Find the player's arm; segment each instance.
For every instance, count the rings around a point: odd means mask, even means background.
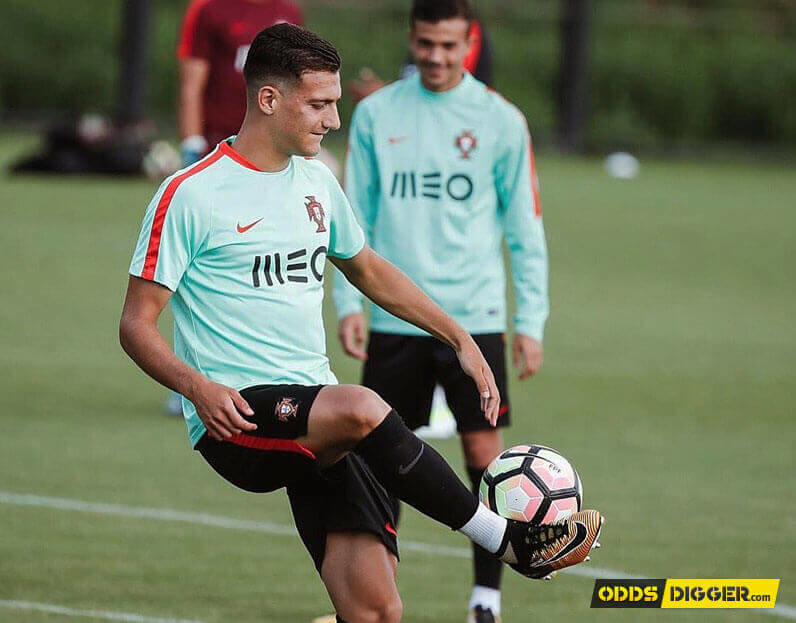
[[[189,399],[193,404],[211,436],[217,439],[223,439],[242,432],[256,429],[256,425],[243,419],[239,412],[253,416],[253,411],[237,391],[211,381],[176,357],[158,329],[157,322],[172,293],[169,289],[153,281],[130,276],[119,329],[119,337],[122,348],[141,369],[156,381]]]
[[[516,295],[517,310],[514,320],[515,333],[512,346],[514,366],[519,369],[521,380],[530,377],[540,369],[543,359],[543,347],[542,343],[544,327],[549,311],[548,288],[548,267],[547,250],[539,200],[538,184],[529,131],[520,112],[510,118],[511,127],[504,133],[506,144],[496,166],[496,179],[497,191],[503,213],[504,233],[509,251],[513,284]]]
[[[500,399],[493,375],[480,350],[470,335],[436,304],[421,291],[403,272],[365,245],[360,252],[348,259],[330,256],[330,260],[343,273],[350,283],[376,304],[392,314],[423,329],[453,347],[456,352],[463,370],[474,380],[481,396],[481,406],[487,420],[494,426],[497,421]]]
[[[177,106],[178,128],[182,140],[181,147],[183,166],[187,166],[198,160],[207,150],[207,141],[205,135],[203,108],[204,95],[210,69],[210,49],[212,45],[209,25],[203,3],[198,0],[194,0],[187,8],[177,49],[177,55],[179,62],[179,85]]]
[[[352,118],[345,169],[345,187],[355,215],[363,230],[366,242],[370,243],[380,191],[380,183],[373,137],[372,120],[366,106],[360,105],[356,109]],[[367,357],[365,349],[366,333],[366,323],[363,310],[361,293],[337,272],[334,277],[332,294],[339,321],[338,334],[345,353],[362,361]]]
[[[187,57],[180,60],[179,65],[178,123],[180,135],[184,145],[192,139],[203,153],[207,145],[204,136],[204,126],[202,104],[209,73],[209,62],[203,59],[191,57]],[[199,145],[197,139],[200,139],[204,146]]]

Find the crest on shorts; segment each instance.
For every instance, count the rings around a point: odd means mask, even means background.
[[[298,404],[293,398],[283,397],[275,408],[275,416],[282,422],[286,422],[291,418],[295,418],[297,414]]]
[[[317,201],[314,196],[306,196],[308,203],[305,204],[310,221],[315,223],[317,227],[316,233],[321,233],[327,231],[324,223],[325,215],[324,209],[320,202]]]
[[[469,159],[471,153],[477,146],[477,138],[468,130],[457,137],[455,144],[460,151],[463,159]]]

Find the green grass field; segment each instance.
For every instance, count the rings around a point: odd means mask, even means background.
[[[784,165],[644,162],[641,177],[632,183],[608,179],[598,161],[541,156],[539,162],[551,262],[552,316],[547,330],[545,367],[535,380],[510,385],[515,426],[508,432],[508,442],[540,442],[559,448],[576,464],[584,480],[586,504],[601,509],[608,519],[594,567],[649,577],[782,578],[778,604],[796,604],[795,395],[796,352],[794,267],[796,174]],[[162,415],[165,392],[137,370],[119,349],[116,333],[128,262],[144,207],[154,189],[150,182],[0,177],[0,179],[0,414],[0,612],[0,620],[28,623],[84,619],[5,607],[8,600],[210,622],[305,622],[331,608],[310,561],[295,536],[177,521],[53,508],[43,501],[21,506],[17,494],[198,513],[290,527],[285,495],[251,496],[219,480],[189,448],[183,422]],[[776,618],[749,611],[656,612],[589,610],[593,578],[563,574],[552,583],[531,583],[510,572],[505,577],[504,616],[506,623],[533,621],[770,621]],[[404,549],[399,578],[407,622],[462,623],[469,594],[470,564],[465,558]],[[466,539],[408,511],[401,532],[403,540],[462,548]],[[356,381],[358,366],[343,357],[331,329],[328,348],[340,380]],[[0,136],[0,167],[32,144],[28,136]],[[456,441],[437,446],[461,469]]]

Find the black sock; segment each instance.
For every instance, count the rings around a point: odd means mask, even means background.
[[[478,501],[440,455],[432,448],[421,440],[408,429],[396,411],[392,410],[374,430],[358,443],[354,450],[368,465],[386,490],[433,519],[442,523],[457,531],[472,518],[478,506]]]
[[[503,564],[500,560],[473,541],[474,584],[499,590],[502,576]],[[485,470],[467,466],[468,475],[472,484],[472,491],[477,497],[479,490],[480,482]]]

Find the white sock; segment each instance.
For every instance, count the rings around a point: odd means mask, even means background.
[[[499,549],[507,528],[507,520],[488,509],[485,505],[479,503],[476,511],[473,516],[459,531],[470,538],[474,542],[490,552],[495,554]]]
[[[478,585],[474,585],[468,609],[471,610],[480,605],[485,610],[490,609],[493,615],[500,616],[501,598],[501,594],[500,590]]]

